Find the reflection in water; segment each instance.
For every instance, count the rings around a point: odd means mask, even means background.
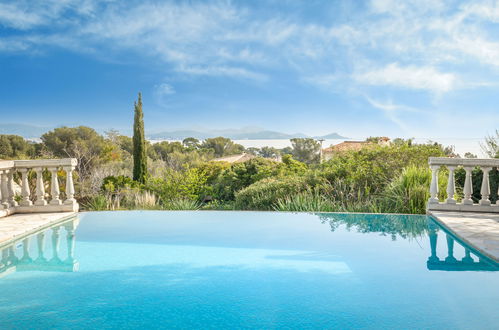
[[[340,225],[344,225],[347,230],[355,230],[361,233],[379,233],[382,235],[391,236],[392,240],[396,240],[398,236],[404,239],[411,238],[419,238],[426,234],[428,226],[427,221],[425,216],[404,215],[386,214],[358,214],[352,213],[348,214],[322,213],[318,213],[320,220],[324,223],[328,223],[332,231],[335,231]]]
[[[65,222],[59,223],[51,227],[9,243],[9,244],[0,247],[0,278],[14,272],[31,271],[46,271],[73,272],[78,270],[79,264],[74,258],[75,236],[75,230],[79,223],[78,217],[75,217]],[[65,252],[61,254],[61,241],[65,238],[63,246]],[[49,244],[46,244],[48,240]]]
[[[476,251],[471,247],[467,245],[451,234],[447,232],[433,220],[429,218],[428,225],[428,233],[430,244],[431,254],[427,261],[427,268],[430,270],[457,271],[499,271],[499,265],[492,260]],[[441,229],[446,236],[447,254],[446,258],[440,259],[437,255],[438,229]],[[454,255],[454,246],[455,242],[464,248],[464,256],[459,260]]]
[[[379,233],[382,235],[390,235],[393,241],[400,237],[404,239],[413,238],[421,238],[427,234],[429,238],[431,254],[427,262],[427,270],[457,271],[499,271],[499,264],[487,257],[483,255],[474,248],[469,246],[437,224],[431,217],[419,216],[382,214],[335,214],[319,213],[318,215],[322,222],[330,225],[331,231],[335,231],[340,225],[344,225],[348,230],[354,229],[358,232],[363,233]],[[441,230],[446,235],[447,255],[444,259],[440,259],[437,255],[437,251],[438,231]],[[455,242],[464,249],[464,257],[458,260],[454,255],[454,248]]]

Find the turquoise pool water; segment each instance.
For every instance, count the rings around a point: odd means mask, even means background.
[[[257,329],[282,328],[302,329],[311,328],[386,328],[486,329],[499,328],[499,266],[456,240],[425,216],[338,214],[303,214],[260,212],[175,212],[137,211],[133,212],[97,212],[81,214],[79,220],[72,220],[3,248],[0,270],[0,328],[106,328]]]

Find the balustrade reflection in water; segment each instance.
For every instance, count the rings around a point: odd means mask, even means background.
[[[431,254],[427,261],[427,268],[430,270],[453,271],[499,271],[499,267],[497,263],[476,251],[471,247],[460,241],[456,237],[442,229],[434,220],[429,219],[428,224],[428,234]],[[439,232],[445,235],[445,239],[447,254],[441,257],[438,256],[437,247],[439,239]],[[460,246],[464,251],[464,255],[456,258],[455,251],[455,246]]]
[[[428,270],[455,271],[499,271],[499,264],[463,242],[440,226],[432,218],[424,216],[399,215],[389,214],[350,214],[318,213],[321,222],[329,224],[331,231],[334,231],[342,225],[348,230],[354,230],[360,233],[378,233],[384,236],[389,236],[394,241],[398,239],[421,240],[427,235],[429,239],[430,251],[430,255],[426,264]],[[445,256],[439,258],[437,246],[444,245],[442,250],[447,252]],[[457,257],[456,248],[458,245],[461,256]],[[438,244],[439,238],[440,232],[440,245]]]
[[[74,217],[66,221],[14,241],[4,246],[0,247],[0,278],[14,272],[32,271],[76,272],[79,267],[79,263],[74,259],[75,239],[75,231],[79,223],[78,217]]]

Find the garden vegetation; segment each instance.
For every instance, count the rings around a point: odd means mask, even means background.
[[[279,150],[274,148],[245,148],[224,137],[211,138],[201,141],[194,138],[188,138],[181,142],[164,141],[152,144],[143,138],[143,130],[141,102],[140,97],[136,105],[137,126],[133,130],[139,135],[136,140],[112,130],[102,135],[88,127],[60,127],[44,134],[39,142],[31,142],[15,135],[0,135],[0,159],[73,157],[78,159],[78,166],[75,174],[76,196],[84,210],[148,209],[187,210],[206,209],[227,210],[252,210],[407,213],[423,214],[429,196],[430,172],[428,168],[428,157],[450,155],[452,150],[435,143],[415,144],[410,140],[395,139],[389,147],[372,143],[360,150],[339,152],[323,163],[319,162],[317,142],[310,139],[293,139],[292,147]],[[213,160],[214,158],[242,153],[253,153],[256,157],[245,162],[232,164]],[[499,157],[496,136],[488,136],[484,143],[491,156]],[[499,175],[496,168],[491,173],[491,201],[497,200]],[[476,169],[473,174],[475,200],[479,199],[481,171]],[[456,170],[457,195],[462,197],[462,187],[464,183],[464,170]],[[447,180],[445,171],[441,171],[439,183],[444,192]],[[134,154],[138,142],[144,148]],[[280,155],[281,161],[274,160]],[[134,156],[138,161],[134,165]]]

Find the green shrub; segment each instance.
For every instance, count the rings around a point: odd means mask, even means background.
[[[218,177],[214,185],[214,196],[218,199],[226,201],[234,200],[236,192],[253,184],[256,182],[266,178],[276,177],[285,172],[285,164],[262,158],[255,158],[245,162],[233,164],[228,168],[222,171]]]
[[[381,193],[389,183],[401,173],[406,166],[427,166],[429,156],[445,156],[441,146],[432,144],[418,145],[414,145],[402,144],[404,145],[381,146],[375,145],[356,151],[341,152],[328,161],[323,163],[319,168],[320,174],[332,183],[336,180],[342,180],[345,184],[355,186],[363,189],[362,194],[367,195]]]
[[[236,193],[235,202],[235,207],[239,209],[266,210],[272,210],[277,201],[290,195],[299,193],[307,190],[309,187],[304,177],[284,177],[279,179],[273,178],[264,179],[249,186]]]

